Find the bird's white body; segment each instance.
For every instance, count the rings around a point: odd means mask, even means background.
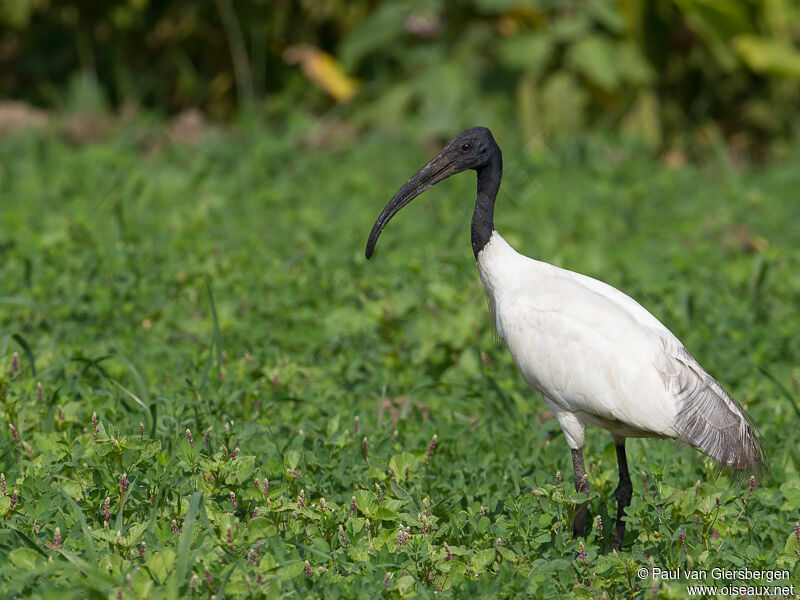
[[[620,478],[615,494],[618,507],[612,549],[622,550],[625,509],[631,504],[632,487],[624,445],[627,437],[667,437],[684,441],[715,460],[722,467],[731,467],[740,472],[764,473],[769,466],[755,427],[746,412],[699,364],[672,333],[636,301],[616,289],[595,279],[520,255],[493,229],[494,206],[502,175],[502,152],[487,127],[474,127],[457,134],[440,153],[420,168],[398,191],[378,216],[367,240],[365,256],[371,258],[378,237],[390,219],[417,196],[449,176],[472,168],[477,174],[477,194],[471,224],[471,243],[497,331],[527,383],[542,394],[561,426],[571,450],[577,492],[588,494],[589,488],[582,451],[587,423],[609,429],[614,439]],[[576,508],[572,525],[574,537],[585,535],[587,509],[585,504]]]
[[[519,254],[495,231],[478,257],[478,267],[497,331],[527,383],[542,394],[561,426],[571,449],[583,447],[585,424],[595,424],[608,430],[616,437],[666,437],[682,439],[713,455],[713,449],[705,447],[714,440],[688,439],[679,424],[681,412],[691,411],[689,404],[703,401],[715,410],[707,416],[720,427],[746,428],[746,422],[735,403],[689,354],[678,339],[651,314],[634,300],[608,284]]]

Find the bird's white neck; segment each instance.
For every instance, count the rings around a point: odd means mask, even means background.
[[[477,255],[477,264],[482,284],[489,299],[490,307],[493,313],[496,298],[501,291],[510,289],[517,277],[516,272],[520,259],[525,259],[507,243],[498,232],[493,230],[488,241]]]

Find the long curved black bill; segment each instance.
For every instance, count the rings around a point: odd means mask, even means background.
[[[378,238],[381,233],[393,216],[416,197],[437,183],[458,172],[457,168],[453,160],[447,156],[447,148],[427,163],[414,174],[401,188],[389,202],[378,217],[372,229],[367,242],[365,254],[367,259],[371,258]]]

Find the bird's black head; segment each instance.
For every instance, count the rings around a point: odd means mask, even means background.
[[[366,258],[371,258],[378,237],[391,218],[402,208],[416,197],[437,183],[456,173],[471,169],[478,171],[489,164],[492,159],[500,156],[500,150],[490,130],[485,127],[474,127],[463,131],[446,144],[443,150],[415,173],[394,196],[380,214],[373,227],[368,240],[366,250]]]

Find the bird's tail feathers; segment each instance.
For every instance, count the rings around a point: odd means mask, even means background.
[[[721,471],[727,467],[734,469],[734,478],[746,478],[752,475],[761,480],[769,471],[768,460],[761,441],[761,435],[756,424],[744,408],[712,377],[706,372],[685,348],[670,348],[669,355],[665,355],[670,364],[659,365],[668,388],[676,396],[678,409],[674,425],[679,441],[689,444],[716,461]]]

